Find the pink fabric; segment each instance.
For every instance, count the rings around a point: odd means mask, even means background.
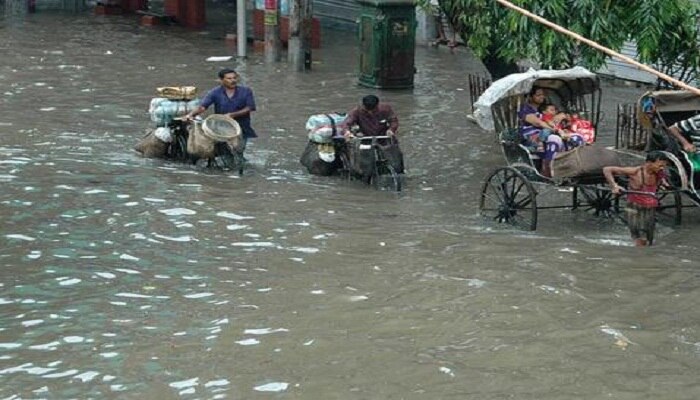
[[[593,125],[590,121],[576,117],[577,116],[572,116],[571,121],[571,130],[582,137],[585,142],[590,144],[595,141],[595,129]]]

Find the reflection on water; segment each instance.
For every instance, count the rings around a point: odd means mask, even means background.
[[[0,244],[0,396],[4,398],[98,398],[122,393],[125,398],[251,398],[277,395],[304,398],[538,398],[697,398],[700,392],[694,371],[700,364],[700,340],[694,310],[699,299],[696,233],[700,213],[689,208],[682,228],[661,227],[656,248],[632,249],[625,226],[568,211],[541,211],[537,233],[497,229],[476,216],[477,193],[488,170],[503,163],[493,138],[467,122],[466,74],[482,71],[468,55],[418,48],[415,90],[378,93],[398,110],[409,172],[406,191],[400,196],[333,179],[307,176],[297,161],[305,145],[303,125],[308,114],[346,110],[368,91],[355,85],[353,36],[328,32],[311,74],[288,73],[283,65],[262,65],[259,55],[233,63],[256,93],[259,107],[253,122],[262,135],[248,149],[251,166],[242,177],[136,157],[130,149],[149,122],[145,111],[157,85],[194,84],[202,90],[211,87],[220,64],[203,61],[209,56],[229,53],[215,35],[169,28],[141,28],[129,17],[106,18],[41,14],[0,24],[4,52],[0,70],[0,183]]]

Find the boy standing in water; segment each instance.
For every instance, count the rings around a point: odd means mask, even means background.
[[[621,194],[624,190],[615,181],[615,174],[629,178],[626,213],[630,232],[636,246],[650,246],[653,241],[655,226],[655,211],[659,204],[656,194],[658,187],[664,183],[667,161],[663,159],[661,153],[648,153],[644,165],[633,167],[608,166],[603,169],[604,176],[611,187],[613,194]]]

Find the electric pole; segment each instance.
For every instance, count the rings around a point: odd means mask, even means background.
[[[279,35],[279,0],[265,0],[264,20],[265,32],[265,61],[268,63],[278,62],[280,58],[280,49],[281,45]]]
[[[290,20],[289,27],[288,60],[290,67],[297,71],[311,70],[311,32],[313,12],[313,5],[312,0],[291,0]]]

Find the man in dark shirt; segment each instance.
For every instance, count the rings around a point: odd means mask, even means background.
[[[188,120],[202,113],[213,104],[215,114],[226,114],[237,121],[241,128],[244,144],[248,139],[258,137],[251,125],[251,114],[256,108],[253,92],[250,88],[238,84],[240,77],[236,71],[232,69],[226,68],[219,71],[218,75],[221,85],[209,91],[203,98],[200,106],[186,116]]]
[[[357,107],[348,113],[347,119],[343,122],[343,130],[344,136],[349,137],[354,136],[350,130],[354,125],[358,125],[360,131],[363,136],[379,136],[388,135],[393,136],[397,134],[399,126],[398,119],[391,106],[385,103],[380,104],[377,96],[373,95],[368,95],[362,98],[362,105]]]

